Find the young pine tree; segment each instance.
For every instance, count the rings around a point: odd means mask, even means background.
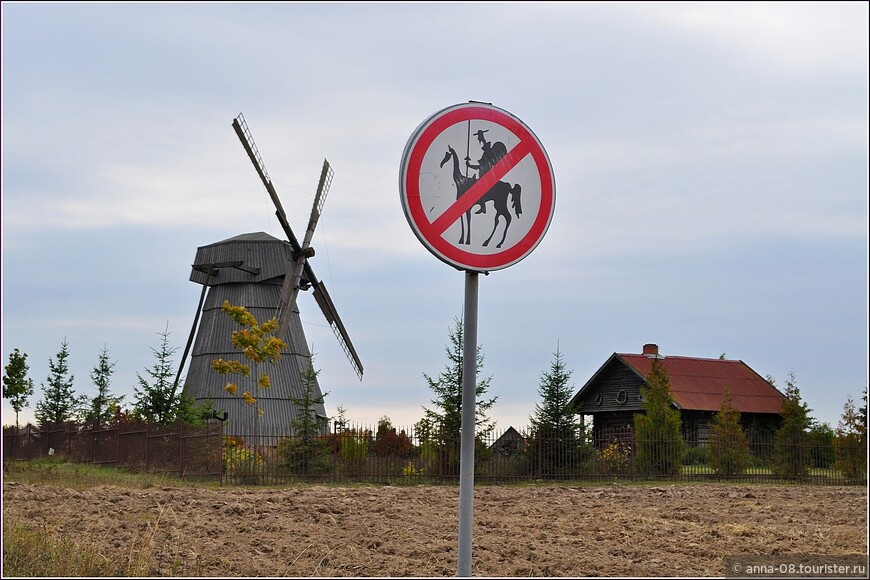
[[[781,415],[782,421],[775,435],[774,452],[774,474],[784,477],[800,477],[806,474],[808,469],[808,458],[805,452],[807,433],[811,425],[810,410],[801,397],[794,373],[790,371],[787,378],[787,382]]]
[[[749,462],[748,441],[745,431],[740,422],[740,413],[733,404],[729,390],[726,388],[721,406],[714,418],[709,441],[708,454],[708,461],[713,470],[720,476],[732,476],[741,474],[747,467]]]
[[[73,388],[74,376],[69,373],[68,359],[70,354],[67,342],[65,338],[60,349],[56,356],[56,360],[49,358],[49,365],[50,373],[46,383],[41,385],[44,395],[42,400],[37,403],[35,411],[35,417],[40,427],[52,424],[62,423],[75,419],[83,403],[83,398],[76,395]]]
[[[643,412],[634,415],[636,455],[636,466],[640,472],[653,475],[679,475],[686,448],[681,433],[681,419],[679,411],[674,408],[667,371],[658,359],[653,359],[651,371],[641,389]]]
[[[104,346],[98,357],[97,365],[91,370],[90,377],[97,390],[96,394],[89,402],[84,415],[84,419],[87,424],[98,426],[105,425],[112,420],[124,397],[113,395],[110,390],[111,377],[116,363],[109,359],[107,346]]]
[[[325,393],[319,396],[315,396],[317,380],[320,371],[314,369],[313,356],[306,370],[301,373],[302,385],[302,394],[298,397],[289,397],[290,402],[296,407],[296,416],[291,421],[292,436],[284,439],[279,443],[278,452],[289,471],[296,474],[307,474],[323,472],[330,467],[327,458],[329,451],[329,442],[320,436],[323,426],[316,413],[316,406],[324,404]]]
[[[569,404],[573,394],[570,382],[572,371],[567,370],[561,351],[557,347],[549,371],[541,373],[538,391],[541,400],[535,406],[535,412],[530,418],[530,425],[535,441],[531,448],[533,466],[540,469],[542,474],[556,475],[563,470],[569,470],[575,465],[582,451],[582,442],[579,437],[581,426],[578,419]]]
[[[449,333],[450,344],[445,349],[449,362],[436,380],[424,373],[424,378],[436,397],[431,400],[434,409],[424,408],[424,416],[416,426],[418,435],[425,433],[428,437],[423,443],[432,443],[439,449],[441,469],[446,473],[458,472],[460,443],[463,370],[463,324],[459,319],[455,319],[455,325]],[[475,390],[476,398],[475,429],[476,449],[486,448],[482,442],[492,431],[495,425],[486,415],[498,398],[483,399],[490,385],[491,377],[481,379],[477,378]],[[477,353],[477,374],[479,375],[483,365],[484,358],[478,346]]]
[[[178,348],[169,348],[169,333],[167,324],[166,330],[158,333],[161,338],[161,343],[159,349],[151,349],[156,359],[154,365],[146,370],[151,382],[137,373],[139,388],[134,390],[133,416],[151,424],[169,424],[175,422],[177,401],[176,397],[172,356]]]
[[[867,448],[866,429],[862,422],[862,417],[860,412],[856,407],[850,394],[845,404],[841,418],[837,428],[835,441],[836,459],[835,465],[848,479],[857,480],[866,476],[867,456]]]
[[[858,410],[858,428],[861,434],[866,438],[867,432],[867,423],[868,401],[868,390],[866,385],[862,399],[863,403]]]
[[[210,400],[197,402],[195,398],[186,394],[179,392],[176,397],[174,416],[176,421],[181,421],[190,425],[204,425],[210,419],[212,419],[216,409],[214,401]]]
[[[3,398],[8,399],[15,412],[15,424],[17,432],[19,424],[19,414],[28,404],[29,397],[33,395],[34,387],[33,380],[27,377],[29,370],[26,353],[21,353],[16,347],[10,355],[9,362],[5,369],[2,379],[3,385]]]

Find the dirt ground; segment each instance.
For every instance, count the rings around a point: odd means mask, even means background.
[[[3,488],[3,519],[24,520],[34,527],[51,529],[127,559],[132,551],[152,551],[150,575],[219,576],[355,576],[430,577],[457,575],[458,487],[307,486],[288,488],[203,488],[168,487],[139,490],[103,487],[84,491],[6,482]],[[662,485],[642,486],[476,486],[474,496],[473,575],[491,577],[550,576],[726,576],[725,557],[737,555],[867,554],[867,489],[862,487],[829,487],[750,485]]]

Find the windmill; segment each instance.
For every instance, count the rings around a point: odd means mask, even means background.
[[[277,216],[287,240],[281,240],[263,232],[247,233],[198,248],[189,280],[203,285],[197,312],[176,380],[177,384],[192,344],[190,371],[185,380],[184,393],[199,401],[212,400],[227,422],[224,433],[231,435],[282,435],[287,433],[297,411],[288,398],[300,398],[304,393],[301,375],[309,366],[311,358],[296,304],[300,291],[313,290],[313,295],[357,375],[362,380],[363,366],[323,282],[317,278],[309,262],[315,253],[311,243],[334,173],[328,162],[324,160],[308,224],[301,243],[294,233],[245,120],[241,113],[232,125],[275,206]],[[219,309],[226,299],[233,305],[245,306],[260,323],[274,317],[279,321],[278,335],[289,347],[267,371],[272,379],[272,388],[259,392],[258,407],[265,412],[259,419],[241,399],[225,392],[226,379],[211,369],[211,362],[216,358],[244,361],[244,356],[231,346],[230,338],[237,325]],[[315,405],[316,414],[326,419],[324,405]],[[313,396],[318,399],[321,395],[319,385],[315,384]]]

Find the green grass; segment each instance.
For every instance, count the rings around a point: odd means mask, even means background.
[[[182,480],[175,476],[156,473],[137,473],[114,467],[98,466],[90,464],[69,462],[64,457],[51,457],[29,461],[4,459],[3,465],[4,471],[3,478],[4,482],[8,481],[38,485],[53,485],[79,490],[102,486],[113,486],[126,488],[139,489],[162,486],[182,486],[217,487],[220,482],[196,482]]]
[[[846,475],[840,471],[833,468],[808,468],[807,477],[822,477],[837,480],[846,480]],[[681,470],[681,474],[686,475],[715,475],[716,473],[714,469],[706,465],[684,465]],[[769,467],[749,467],[738,476],[769,476],[771,477],[775,475],[773,469]]]

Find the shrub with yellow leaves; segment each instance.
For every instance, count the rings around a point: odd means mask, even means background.
[[[288,345],[273,334],[278,331],[279,326],[276,317],[260,324],[252,314],[243,306],[232,305],[229,301],[225,301],[221,309],[225,313],[242,328],[232,333],[231,340],[233,346],[241,351],[247,361],[216,359],[212,361],[212,369],[222,375],[239,375],[246,380],[257,376],[252,388],[246,390],[240,395],[246,404],[255,407],[259,416],[265,414],[257,405],[257,398],[254,394],[260,389],[270,389],[271,381],[268,373],[255,367],[260,364],[266,362],[274,364],[281,357],[281,351],[287,349]],[[235,397],[239,390],[239,384],[229,381],[223,389]]]

